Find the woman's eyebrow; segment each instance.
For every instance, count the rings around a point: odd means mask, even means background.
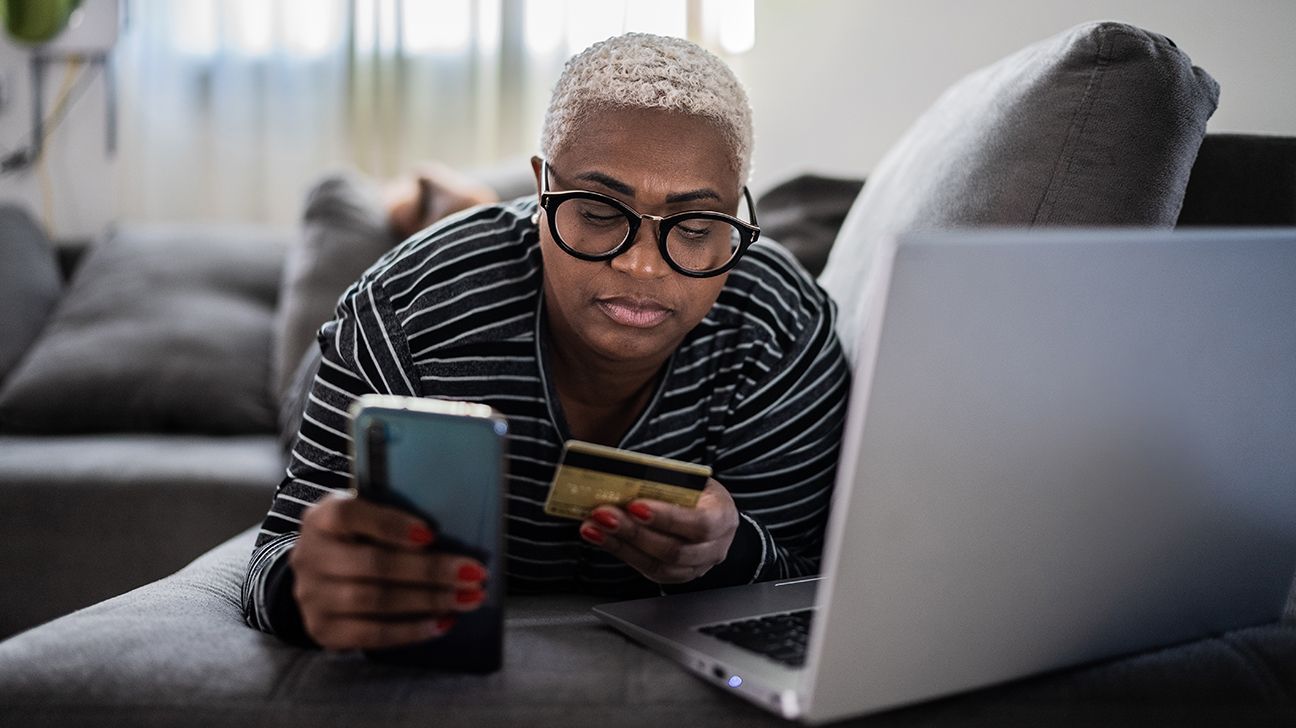
[[[602,173],[594,171],[578,174],[576,179],[594,182],[614,191],[632,198],[635,196],[635,188],[617,179]],[[708,188],[702,188],[694,190],[667,195],[666,203],[673,203],[688,202],[700,200],[711,200],[722,201],[718,193]]]
[[[596,171],[589,171],[577,175],[575,179],[595,182],[609,189],[630,197],[634,197],[635,191],[633,187],[612,177]]]
[[[691,191],[668,195],[666,199],[666,203],[672,203],[689,202],[699,200],[710,200],[721,201],[720,196],[715,191],[708,188],[704,188]]]

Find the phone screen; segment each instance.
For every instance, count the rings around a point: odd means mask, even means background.
[[[437,534],[437,548],[489,559],[499,535],[503,482],[503,437],[507,430],[504,419],[372,405],[360,408],[355,429],[365,443],[357,448],[357,473],[361,495],[414,512],[428,521]]]
[[[468,555],[482,562],[490,575],[486,585],[486,598],[480,608],[460,615],[449,633],[431,641],[405,647],[367,652],[375,659],[447,669],[486,672],[498,669],[502,662],[504,573],[503,562],[503,498],[507,425],[503,417],[487,406],[425,399],[366,394],[352,408],[352,432],[356,485],[361,497],[408,511],[426,520],[436,534],[431,550]]]

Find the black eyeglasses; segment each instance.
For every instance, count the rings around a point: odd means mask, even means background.
[[[658,245],[661,256],[673,270],[690,277],[702,278],[720,275],[734,266],[748,247],[758,239],[760,234],[750,193],[744,185],[743,192],[750,215],[750,224],[726,214],[710,211],[689,211],[663,217],[639,213],[615,198],[595,192],[582,190],[550,192],[548,186],[548,162],[543,160],[540,205],[545,211],[553,239],[565,252],[579,259],[590,261],[609,260],[627,251],[634,244],[642,220],[649,219],[658,222]]]

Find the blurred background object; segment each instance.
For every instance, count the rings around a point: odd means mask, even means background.
[[[45,162],[45,145],[97,77],[100,81],[104,99],[103,112],[104,155],[111,156],[116,152],[116,88],[112,72],[110,52],[116,43],[122,6],[117,0],[4,0],[0,10],[8,37],[27,49],[30,125],[25,144],[21,140],[11,145],[0,146],[0,176],[33,171],[38,181],[42,215],[45,229],[52,230],[55,211],[55,189]],[[62,67],[64,72],[51,105],[46,105],[46,71],[52,67]],[[0,112],[5,111],[11,96],[7,62],[0,74]]]
[[[73,13],[81,5],[81,0],[5,0],[0,10],[4,15],[5,28],[11,37],[24,42],[35,44],[44,43],[50,41],[65,29]]]
[[[860,179],[943,89],[960,77],[1029,42],[1088,19],[1124,20],[1167,34],[1220,81],[1224,93],[1210,130],[1293,134],[1296,126],[1296,52],[1287,35],[1296,24],[1296,5],[1286,0],[1260,0],[1228,6],[1216,0],[1095,0],[1082,6],[1062,0],[931,0],[910,4],[849,0],[191,0],[81,0],[82,20],[44,46],[0,40],[0,160],[32,146],[33,100],[43,96],[44,157],[0,175],[0,199],[20,203],[41,220],[52,238],[91,238],[114,223],[223,220],[293,226],[307,189],[326,172],[349,168],[383,180],[408,175],[432,159],[473,176],[482,169],[521,168],[535,147],[547,97],[566,57],[593,42],[628,29],[689,37],[724,57],[747,86],[757,120],[752,189],[757,195],[801,173]],[[49,62],[42,83],[32,83],[31,58],[90,28],[111,37],[106,67],[95,66],[91,48],[63,49],[68,59]],[[121,94],[112,114],[114,80]]]

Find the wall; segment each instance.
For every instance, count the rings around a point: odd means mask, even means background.
[[[748,85],[756,115],[755,191],[802,170],[852,176],[865,175],[909,124],[945,87],[965,74],[1034,41],[1088,19],[1121,19],[1169,35],[1222,84],[1221,106],[1210,124],[1211,131],[1296,132],[1296,46],[1290,39],[1296,24],[1296,3],[1289,0],[1139,0],[1091,0],[1082,4],[1067,0],[914,0],[905,3],[880,0],[757,0],[757,47],[734,60],[735,69]],[[88,90],[50,142],[46,165],[53,210],[49,222],[55,237],[92,237],[117,218],[119,185],[128,185],[104,147],[104,85],[100,78]],[[30,99],[26,50],[0,39],[0,85],[8,90],[6,103],[0,106],[0,153],[26,143],[30,126]],[[0,200],[19,200],[40,219],[45,206],[40,173],[32,170],[0,177]],[[56,68],[49,73],[44,87],[48,110],[63,72]]]
[[[754,50],[735,61],[735,67],[750,91],[756,120],[755,190],[803,170],[851,176],[864,175],[917,116],[950,84],[967,73],[1037,40],[1088,20],[1121,20],[1167,35],[1221,83],[1221,102],[1208,130],[1296,134],[1296,43],[1291,42],[1296,23],[1296,3],[1289,0],[1138,0],[979,0],[971,3],[964,0],[758,0],[757,41]]]

